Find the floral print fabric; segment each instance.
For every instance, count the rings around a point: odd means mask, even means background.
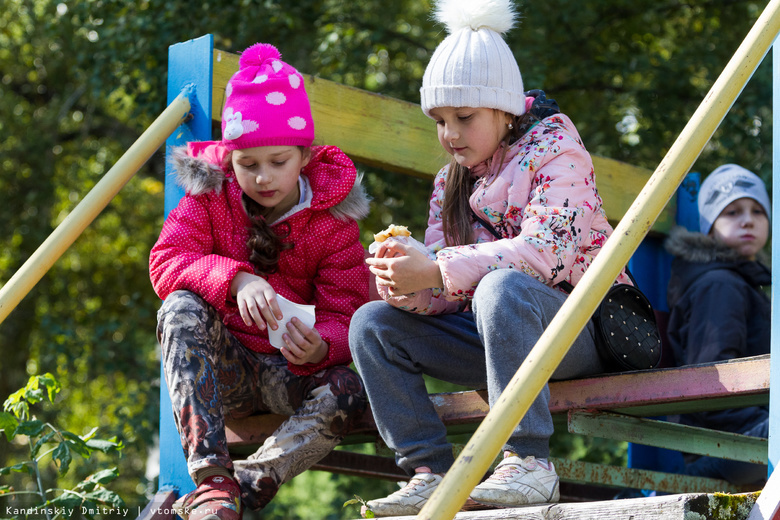
[[[207,466],[221,466],[233,471],[240,485],[245,506],[255,509],[263,508],[276,493],[278,487],[320,460],[337,445],[366,407],[366,398],[360,377],[346,366],[330,367],[308,376],[297,376],[287,368],[287,360],[279,354],[264,354],[247,349],[230,332],[220,319],[217,311],[198,296],[188,291],[175,291],[169,295],[158,313],[158,338],[162,347],[164,371],[171,397],[176,425],[180,434],[190,475]],[[257,451],[245,460],[232,460],[228,452],[225,434],[225,417],[238,418],[265,412],[290,416]]]
[[[498,240],[477,221],[473,225],[475,240],[473,244],[446,248],[441,213],[448,171],[447,166],[437,174],[431,199],[428,225],[424,243],[436,256],[446,287],[393,298],[380,288],[380,294],[395,307],[422,314],[435,314],[461,311],[466,307],[482,277],[490,271],[507,268],[519,270],[551,286],[566,280],[575,286],[612,231],[602,207],[602,200],[597,190],[592,160],[568,116],[557,114],[533,125],[523,137],[507,149],[499,148],[488,165],[484,164],[472,168],[474,187],[470,200],[471,209],[502,235],[503,239]],[[621,273],[620,282],[630,283],[625,275]]]

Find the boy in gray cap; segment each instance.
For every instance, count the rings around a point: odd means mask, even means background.
[[[667,296],[670,312],[668,331],[669,343],[677,365],[697,364],[770,353],[770,300],[761,288],[771,282],[769,269],[756,259],[768,240],[769,230],[770,201],[764,184],[757,175],[737,165],[727,163],[713,171],[703,183],[698,196],[700,219],[700,233],[691,232],[681,228],[674,229],[666,243],[666,248],[674,257]],[[768,407],[752,407],[682,415],[679,421],[683,424],[767,438],[768,433]],[[685,474],[724,479],[736,484],[757,484],[759,490],[768,475],[766,466],[709,457],[686,456]]]

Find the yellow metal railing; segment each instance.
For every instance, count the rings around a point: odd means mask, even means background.
[[[63,221],[0,290],[0,324],[5,319],[34,286],[131,178],[177,128],[189,113],[191,107],[189,99],[190,89],[186,87],[137,140]]]
[[[519,369],[417,517],[426,520],[451,520],[466,501],[470,492],[479,482],[498,453],[577,337],[613,282],[670,199],[771,46],[780,29],[780,0],[771,0],[713,86],[602,249]]]

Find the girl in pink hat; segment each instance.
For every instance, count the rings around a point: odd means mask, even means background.
[[[368,212],[368,201],[351,160],[336,146],[312,147],[314,127],[302,76],[282,59],[276,47],[258,43],[241,54],[239,70],[227,84],[220,142],[194,142],[173,152],[178,181],[187,193],[167,218],[149,259],[153,289],[165,300],[158,314],[158,336],[162,349],[165,375],[190,474],[198,487],[175,503],[175,510],[186,520],[239,520],[243,506],[259,510],[271,500],[280,486],[318,461],[334,447],[365,407],[366,399],[360,378],[346,366],[351,362],[347,332],[353,312],[368,300],[368,275],[356,221]],[[290,416],[254,454],[242,460],[233,460],[228,453],[224,419],[244,417],[261,411]],[[284,315],[281,308],[284,301],[315,306],[314,326]],[[272,346],[268,331],[283,331],[282,343]]]

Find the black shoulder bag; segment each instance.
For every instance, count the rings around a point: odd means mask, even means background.
[[[634,279],[626,267],[626,272],[634,285],[622,284],[612,285],[592,316],[596,332],[596,347],[603,362],[610,371],[625,371],[655,368],[660,361],[662,344],[653,309],[646,297],[638,288]],[[472,211],[473,217],[498,240],[504,238],[486,221]],[[556,285],[570,294],[574,287],[567,280]]]

